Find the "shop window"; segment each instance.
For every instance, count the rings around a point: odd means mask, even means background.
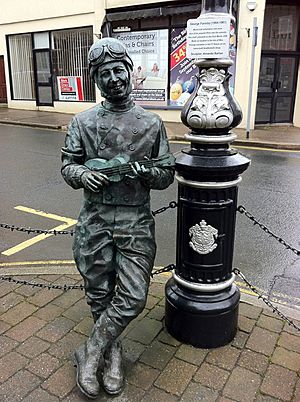
[[[53,74],[54,92],[55,100],[82,101],[95,101],[95,86],[89,75],[88,62],[88,53],[89,49],[93,43],[93,32],[91,27],[77,29],[56,31],[51,33],[52,43],[52,64]]]
[[[35,100],[34,79],[34,71],[33,64],[32,45],[31,34],[24,34],[22,35],[12,35],[8,37],[8,44],[10,64],[10,69],[12,88],[12,99],[17,100]]]
[[[297,51],[297,44],[299,24],[299,6],[281,5],[267,5],[265,13],[262,48],[263,50],[284,51]]]

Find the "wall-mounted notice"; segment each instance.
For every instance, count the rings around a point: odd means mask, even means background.
[[[84,99],[83,94],[82,81],[82,77],[80,76],[57,76],[58,88],[59,100],[70,101],[83,101]]]
[[[204,58],[208,59],[217,58],[229,58],[229,46],[230,24],[230,16],[228,15],[220,16],[220,13],[217,17],[208,17],[188,20],[187,25],[187,57],[193,59]]]

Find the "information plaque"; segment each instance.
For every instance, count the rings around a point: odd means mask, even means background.
[[[219,13],[218,17],[208,17],[188,20],[187,25],[187,57],[191,59],[196,59],[203,58],[207,59],[220,58],[229,58],[229,48],[230,26],[230,16],[225,15],[221,17]]]

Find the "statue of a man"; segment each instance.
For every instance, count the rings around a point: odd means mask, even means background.
[[[79,271],[83,278],[87,302],[91,307],[95,323],[90,336],[85,343],[76,350],[75,357],[77,364],[77,383],[81,391],[90,398],[96,398],[100,388],[97,374],[99,367],[103,369],[102,385],[109,394],[117,394],[122,391],[123,377],[121,365],[121,345],[119,337],[123,330],[144,309],[156,251],[153,217],[150,208],[150,189],[166,189],[173,181],[174,171],[158,162],[164,157],[171,157],[164,125],[158,116],[143,109],[131,100],[133,63],[122,43],[112,38],[104,38],[93,44],[89,52],[89,66],[91,77],[95,81],[105,100],[100,104],[75,116],[71,121],[62,152],[62,174],[66,182],[75,189],[84,188],[84,203],[77,223],[73,248],[75,261]],[[148,167],[147,162],[158,161],[157,166]],[[117,176],[109,176],[115,172]]]

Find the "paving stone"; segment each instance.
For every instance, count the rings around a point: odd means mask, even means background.
[[[262,393],[258,393],[257,398],[256,396],[255,402],[281,402],[283,401],[276,398],[274,398],[270,396],[261,394]]]
[[[153,295],[160,298],[161,300],[165,295],[165,284],[154,282],[153,281],[150,285],[149,290],[149,294]]]
[[[199,369],[196,373],[193,379],[194,381],[198,382],[207,387],[212,388],[217,390],[221,390],[224,386],[230,374],[229,372],[216,366],[207,363],[203,363]]]
[[[206,402],[215,402],[218,398],[219,395],[217,391],[209,389],[210,388],[205,387],[202,385],[195,383],[191,382],[193,383],[190,383],[180,399],[180,402],[197,402],[201,401]]]
[[[233,370],[225,387],[223,391],[223,395],[227,397],[231,398],[236,401],[245,402],[252,402],[255,400],[255,396],[259,388],[261,381],[261,377],[257,374],[245,369],[241,367],[237,367],[233,369]]]
[[[0,386],[0,400],[7,402],[17,402],[23,400],[26,395],[34,389],[40,385],[41,380],[36,376],[25,370],[21,370],[23,371],[19,371]]]
[[[259,318],[257,322],[257,326],[270,330],[270,331],[279,332],[281,331],[284,325],[284,323],[282,320],[267,316],[263,314],[259,317]]]
[[[138,363],[133,365],[129,372],[126,376],[126,380],[131,384],[135,385],[135,386],[144,389],[142,390],[147,390],[151,387],[158,376],[160,372],[158,370],[146,365],[141,363]]]
[[[63,278],[63,276],[62,275],[54,274],[45,274],[41,275],[38,275],[38,279],[42,279],[46,281],[51,283],[56,281],[61,278]]]
[[[271,361],[276,364],[283,366],[287,368],[295,371],[299,371],[300,369],[300,354],[286,349],[285,348],[277,347],[274,352],[273,356],[271,357]]]
[[[6,332],[6,335],[20,342],[24,341],[41,329],[41,328],[45,326],[46,322],[36,317],[32,316],[30,316]]]
[[[16,352],[12,351],[1,358],[0,363],[0,383],[2,383],[5,381],[19,370],[23,368],[27,364],[28,360],[24,357]]]
[[[85,299],[81,299],[72,306],[65,311],[64,310],[63,316],[64,316],[72,320],[77,323],[81,321],[85,318],[88,317],[92,317],[90,310],[90,308],[87,303]]]
[[[231,342],[230,345],[239,349],[243,349],[249,337],[249,334],[245,332],[238,330],[234,338]]]
[[[283,332],[285,333],[283,333],[281,334],[278,341],[278,345],[283,347],[287,349],[295,352],[300,353],[300,335],[296,336],[292,334]]]
[[[132,362],[136,362],[145,350],[146,346],[144,345],[127,338],[126,338],[122,341],[123,349],[123,358],[128,361]]]
[[[219,402],[236,402],[232,399],[230,399],[222,396],[218,401]]]
[[[149,294],[147,298],[146,306],[145,307],[150,310],[153,308],[154,308],[154,306],[160,302],[160,299],[150,294]]]
[[[138,317],[137,317],[133,320],[127,326],[123,331],[121,335],[121,338],[124,339],[129,333],[130,332],[135,328],[138,324],[149,312],[149,310],[148,309],[144,309],[139,315]]]
[[[296,385],[294,393],[294,401],[300,401],[300,378],[299,378]]]
[[[254,327],[256,322],[255,319],[251,319],[245,316],[241,315],[239,315],[238,322],[238,328],[242,331],[249,333],[253,330],[253,326]]]
[[[78,387],[75,387],[70,394],[66,397],[62,399],[59,400],[62,400],[64,402],[86,402],[90,400],[82,394]],[[105,400],[101,398],[101,402],[105,402]]]
[[[174,395],[168,393],[160,389],[153,387],[145,394],[145,395],[141,401],[142,402],[176,402],[178,401],[178,397]]]
[[[238,361],[238,365],[252,371],[256,372],[260,374],[264,374],[268,366],[269,362],[269,361],[268,357],[250,350],[244,349],[246,350],[243,350]]]
[[[262,311],[262,308],[255,306],[242,302],[239,306],[239,315],[248,317],[248,318],[257,320],[260,315]]]
[[[2,320],[2,315],[0,318],[0,334],[2,334],[6,332],[10,327],[11,329],[11,325],[3,321]]]
[[[176,353],[176,357],[188,362],[192,364],[199,365],[203,362],[209,350],[208,349],[204,349],[196,348],[192,346],[183,344],[185,345],[181,345]]]
[[[287,323],[285,323],[283,330],[286,332],[299,336],[299,330],[298,330],[292,326]],[[292,320],[295,325],[300,328],[300,321],[294,320],[294,319]]]
[[[30,297],[34,295],[40,291],[41,289],[37,287],[34,287],[26,285],[20,285],[15,291],[15,293],[17,293],[25,297]],[[42,280],[37,281],[40,283],[46,283],[46,281]],[[34,281],[34,277],[31,277],[30,275],[30,281]],[[26,279],[28,280],[28,276]]]
[[[153,367],[162,370],[167,364],[171,359],[176,351],[177,350],[173,347],[168,345],[161,344],[163,343],[156,341],[154,341],[145,351],[140,358],[140,361]]]
[[[40,354],[44,352],[50,347],[49,343],[39,338],[33,336],[29,338],[25,341],[26,342],[21,343],[19,347],[16,350],[23,355],[30,358],[34,358]]]
[[[126,383],[124,390],[119,396],[113,397],[113,402],[140,402],[144,395],[145,395],[145,391],[140,388],[134,386],[134,385]],[[107,395],[104,391],[102,391],[99,396],[99,401],[104,402],[112,402],[112,397]]]
[[[170,335],[164,327],[163,331],[161,331],[158,337],[158,340],[169,345],[173,346],[177,346],[181,345],[181,342],[177,340]]]
[[[293,392],[297,379],[297,374],[294,372],[283,367],[271,363],[265,375],[260,391],[271,396],[288,401],[292,400]]]
[[[259,327],[255,327],[248,340],[246,344],[246,347],[257,352],[262,353],[268,356],[271,356],[274,350],[279,335],[278,334]]]
[[[62,398],[69,394],[76,385],[75,377],[75,370],[71,362],[67,362],[55,372],[42,384],[42,388],[59,397]]]
[[[87,336],[89,336],[93,327],[94,323],[93,319],[89,317],[85,317],[80,323],[74,327],[74,331],[78,332]]]
[[[36,293],[32,296],[27,299],[29,302],[34,304],[37,306],[42,307],[44,306],[55,299],[64,292],[62,290],[54,289],[41,289],[40,291]]]
[[[12,292],[5,295],[5,296],[0,299],[0,314],[4,313],[24,300],[24,298],[20,295],[19,295]]]
[[[141,343],[146,344],[146,345],[151,343],[161,330],[162,328],[162,323],[156,320],[154,320],[147,318],[143,318],[128,334],[127,336],[131,339],[138,341]]]
[[[37,333],[37,337],[38,336],[43,339],[50,342],[56,342],[60,339],[74,327],[75,323],[72,321],[64,317],[59,317],[54,320],[46,325],[42,330]]]
[[[226,346],[215,349],[213,349],[208,353],[206,358],[206,362],[211,363],[225,369],[231,370],[235,365],[237,361],[240,354],[240,350],[231,346],[232,345],[226,345]]]
[[[47,353],[43,353],[38,356],[34,359],[33,359],[29,365],[25,368],[34,374],[35,374],[45,379],[50,376],[50,374],[59,368],[60,364],[59,360],[52,356]]]
[[[48,322],[53,320],[59,316],[61,315],[64,310],[64,309],[51,303],[50,303],[45,306],[41,308],[38,309],[33,315],[44,320]]]
[[[69,291],[65,292],[60,296],[56,298],[53,302],[53,304],[54,304],[65,309],[69,308],[70,307],[76,303],[78,301],[84,297],[84,292],[80,290],[71,290],[73,291]]]
[[[19,344],[18,342],[10,338],[5,335],[1,335],[0,338],[0,357],[11,351],[12,349],[16,348]]]
[[[6,313],[2,314],[1,319],[12,325],[15,325],[20,322],[24,319],[31,315],[37,310],[37,307],[25,301],[23,301],[14,307],[8,310]]]
[[[162,321],[164,319],[165,313],[165,309],[161,306],[157,305],[159,306],[155,306],[147,315],[147,318],[155,319],[159,321]]]
[[[176,358],[173,358],[168,364],[156,381],[155,384],[157,387],[163,389],[168,392],[174,394],[178,396],[182,395],[191,380],[197,369],[197,367],[189,363],[183,361]]]
[[[0,298],[1,298],[9,293],[14,292],[17,288],[21,286],[22,285],[11,282],[12,283],[10,283],[6,281],[0,284]]]
[[[52,345],[48,351],[50,354],[60,359],[65,358],[66,358],[74,353],[76,348],[80,346],[86,339],[86,337],[76,332],[72,331],[65,336],[61,339]]]
[[[50,394],[46,391],[40,388],[38,388],[28,395],[23,401],[24,402],[59,402],[59,399],[56,397]]]

